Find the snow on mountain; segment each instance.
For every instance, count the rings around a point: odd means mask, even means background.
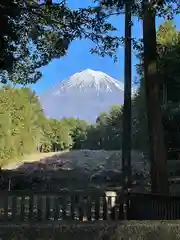
[[[81,72],[75,74],[68,79],[61,81],[59,84],[40,96],[40,102],[44,111],[45,115],[52,118],[61,119],[64,117],[75,117],[81,119],[86,120],[91,123],[95,121],[97,117],[101,112],[108,111],[113,104],[123,104],[124,92],[124,85],[122,82],[118,81],[104,73],[99,71],[95,71],[88,69]]]

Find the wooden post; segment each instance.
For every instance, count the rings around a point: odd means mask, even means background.
[[[33,209],[34,210],[33,208],[34,204],[33,206],[34,202],[33,194],[30,194],[29,197],[29,207],[28,220],[31,221],[33,219],[34,215]]]
[[[43,214],[42,209],[43,209],[42,206],[42,196],[40,195],[41,196],[37,196],[37,220],[40,221],[42,220],[42,212]]]
[[[10,177],[8,181],[8,191],[11,191],[11,184],[12,178]]]
[[[51,213],[50,211],[51,205],[50,203],[51,199],[49,196],[46,196],[46,220],[49,220]]]

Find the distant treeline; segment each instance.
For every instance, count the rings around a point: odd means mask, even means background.
[[[122,137],[121,138],[122,126],[122,114],[123,108],[120,106],[113,106],[108,113],[102,113],[97,119],[96,123],[90,126],[86,121],[73,118],[67,118],[60,120],[46,118],[44,115],[37,97],[34,92],[27,88],[13,88],[9,86],[5,86],[0,89],[0,153],[1,165],[6,164],[9,160],[18,158],[26,154],[32,153],[36,151],[46,152],[55,151],[62,151],[68,149],[106,149],[110,150],[115,149],[120,149]]]

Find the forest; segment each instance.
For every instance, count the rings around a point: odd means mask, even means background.
[[[121,149],[122,141],[122,126],[123,106],[114,105],[108,112],[101,113],[97,118],[96,123],[90,125],[85,120],[71,118],[59,120],[46,118],[42,110],[36,94],[26,87],[20,88],[15,88],[10,84],[3,84],[0,90],[0,153],[1,165],[11,160],[19,158],[25,154],[32,153],[36,151],[46,152],[67,150],[72,149],[94,149],[117,150]],[[168,158],[177,158],[179,150],[178,145],[180,137],[179,129],[180,111],[179,105],[180,75],[179,69],[180,61],[180,33],[172,21],[165,21],[159,28],[157,32],[158,70],[161,77],[160,85],[162,86],[160,91],[161,105],[163,112],[163,122],[165,137],[166,148],[168,152]],[[138,76],[138,89],[132,99],[132,148],[147,153],[148,145],[147,118],[144,94],[144,81],[142,66],[142,50],[140,46],[138,54],[139,62],[137,66]]]

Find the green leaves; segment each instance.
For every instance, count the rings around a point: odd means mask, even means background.
[[[0,53],[0,81],[6,82],[10,81],[21,84],[34,83],[41,77],[40,67],[48,64],[52,59],[59,58],[66,55],[69,45],[74,39],[89,39],[93,41],[96,47],[90,51],[93,53],[97,53],[103,56],[107,55],[114,56],[118,45],[119,39],[110,35],[110,33],[116,30],[107,20],[104,11],[100,8],[91,8],[72,10],[68,8],[64,1],[58,3],[54,3],[46,5],[44,1],[26,1],[22,0],[18,1],[12,0],[7,1],[3,1],[0,6],[1,22],[5,21],[5,29],[0,29],[0,39],[2,39]],[[10,20],[11,21],[6,21],[6,13]],[[5,30],[9,29],[8,32]],[[8,36],[6,40],[4,39]]]
[[[158,69],[160,78],[158,80],[159,84],[161,87],[160,92],[163,114],[163,121],[166,139],[166,143],[167,151],[170,149],[178,149],[179,139],[180,138],[179,131],[179,125],[180,113],[179,102],[180,80],[179,66],[180,64],[180,34],[173,22],[174,21],[165,21],[159,28],[157,32],[157,37]],[[146,107],[144,101],[144,84],[143,77],[141,77],[141,88],[138,94],[135,98],[133,102],[133,116],[134,114],[133,122],[134,146],[138,147],[142,147],[147,149],[147,126]],[[141,76],[143,76],[143,59],[140,53],[140,64],[138,65],[138,69]]]
[[[103,113],[97,118],[96,123],[96,124],[88,126],[86,129],[86,138],[84,142],[83,140],[83,144],[82,147],[86,149],[99,149],[114,150],[121,149],[121,145],[122,121],[122,107],[118,105],[116,106],[117,105],[113,106],[112,107],[108,113]]]
[[[28,89],[14,89],[10,87],[0,88],[0,151],[0,155],[1,165],[8,162],[11,159],[15,159],[26,153],[36,151],[37,144],[41,138],[41,129],[40,122],[42,118],[42,113],[40,105],[36,96]]]
[[[51,60],[65,56],[71,42],[76,39],[89,39],[96,45],[89,51],[103,57],[107,55],[117,60],[116,51],[123,39],[115,33],[116,29],[109,21],[110,16],[121,14],[124,10],[124,5],[122,1],[114,0],[95,0],[96,6],[74,10],[70,9],[63,0],[57,3],[49,1],[30,0],[26,1],[22,0],[17,1],[13,0],[2,0],[0,7],[0,20],[2,26],[0,30],[0,81],[4,83],[10,81],[21,84],[34,83],[41,77],[41,73],[40,68],[48,64]],[[178,0],[165,1],[163,5],[159,5],[155,3],[154,7],[158,16],[164,16],[169,19],[180,12],[180,4]],[[133,14],[141,18],[142,16],[142,10],[140,2],[132,6],[132,10]]]

